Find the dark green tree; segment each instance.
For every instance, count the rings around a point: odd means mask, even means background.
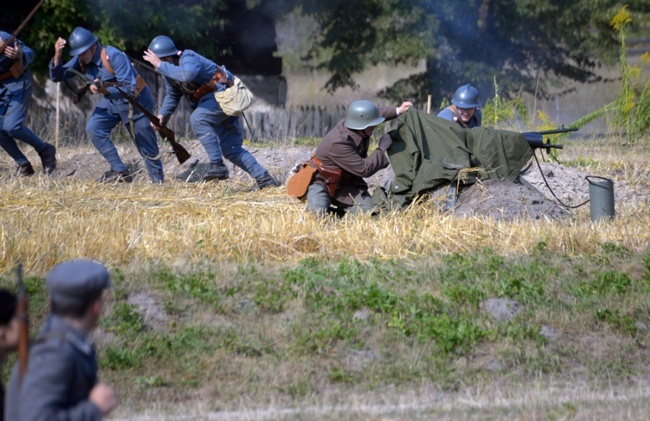
[[[354,74],[379,62],[390,63],[411,62],[424,57],[427,61],[427,72],[401,81],[383,93],[386,97],[422,99],[429,93],[437,100],[450,96],[458,86],[470,82],[480,88],[483,98],[492,97],[494,76],[506,91],[524,90],[545,96],[546,88],[536,85],[539,76],[555,75],[579,81],[594,81],[598,79],[594,72],[595,67],[615,56],[618,45],[615,33],[609,22],[623,4],[612,0],[468,0],[461,2],[453,0],[309,0],[293,2],[306,14],[314,17],[320,28],[312,50],[312,56],[325,52],[330,57],[320,65],[332,74],[326,86],[330,91],[345,86],[354,86]],[[637,18],[634,22],[645,22],[647,30],[650,5],[646,0],[632,0],[628,2],[630,11],[646,18]]]

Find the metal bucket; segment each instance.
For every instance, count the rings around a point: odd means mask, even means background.
[[[613,180],[597,176],[586,176],[586,179],[589,183],[590,213],[591,221],[594,222],[602,218],[606,217],[610,219],[614,219],[615,213],[614,186]]]

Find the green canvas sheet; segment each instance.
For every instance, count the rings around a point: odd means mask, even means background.
[[[398,118],[398,128],[389,133],[394,142],[388,153],[391,165],[395,173],[395,178],[391,187],[391,196],[403,204],[409,203],[418,195],[453,181],[461,169],[480,168],[480,178],[491,179],[507,179],[513,181],[532,156],[532,149],[521,133],[482,127],[467,129],[462,128],[456,123],[412,109]]]

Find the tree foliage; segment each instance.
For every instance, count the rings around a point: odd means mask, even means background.
[[[478,86],[484,98],[493,94],[493,79],[497,77],[505,92],[523,90],[544,95],[547,91],[536,83],[540,76],[556,75],[583,82],[598,80],[593,71],[598,64],[615,58],[618,44],[616,35],[609,22],[621,5],[614,0],[469,0],[462,2],[451,0],[338,0],[322,1],[296,1],[301,4],[303,12],[317,18],[320,35],[312,51],[329,51],[331,59],[322,65],[333,74],[326,85],[331,91],[343,86],[354,86],[354,74],[378,62],[391,63],[409,62],[421,58],[427,58],[427,73],[404,79],[383,93],[386,97],[423,99],[428,93],[438,100],[452,94],[458,86],[470,82]],[[647,17],[636,21],[646,22],[650,12],[650,3],[642,0],[629,1],[630,11]]]
[[[267,27],[246,18],[248,10],[254,9],[274,20],[295,10],[312,17],[316,26],[308,58],[321,57],[318,66],[330,72],[331,76],[325,87],[331,91],[346,86],[356,86],[354,78],[356,74],[378,63],[414,63],[425,58],[428,71],[400,81],[382,93],[387,97],[421,99],[432,93],[436,101],[451,95],[458,86],[470,82],[478,87],[484,99],[493,95],[493,79],[497,79],[504,93],[523,90],[545,95],[548,89],[536,83],[541,76],[555,75],[583,82],[597,80],[594,70],[599,64],[617,58],[618,37],[609,22],[622,5],[613,0],[407,0],[47,0],[23,39],[38,51],[51,51],[57,36],[67,37],[75,26],[82,25],[96,33],[102,41],[123,49],[137,57],[156,35],[165,34],[173,37],[179,48],[190,48],[215,59],[221,56],[235,56],[247,48],[252,55],[262,45],[276,42]],[[646,0],[628,0],[628,8],[638,29],[650,28],[650,3]],[[49,58],[46,54],[37,54],[36,70],[43,69]],[[19,4],[24,9],[36,0]]]

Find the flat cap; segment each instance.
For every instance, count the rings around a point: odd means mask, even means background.
[[[57,265],[46,275],[45,281],[50,298],[57,306],[61,307],[82,305],[99,296],[103,290],[110,287],[110,276],[106,267],[100,263],[92,260],[84,259],[66,261]]]

